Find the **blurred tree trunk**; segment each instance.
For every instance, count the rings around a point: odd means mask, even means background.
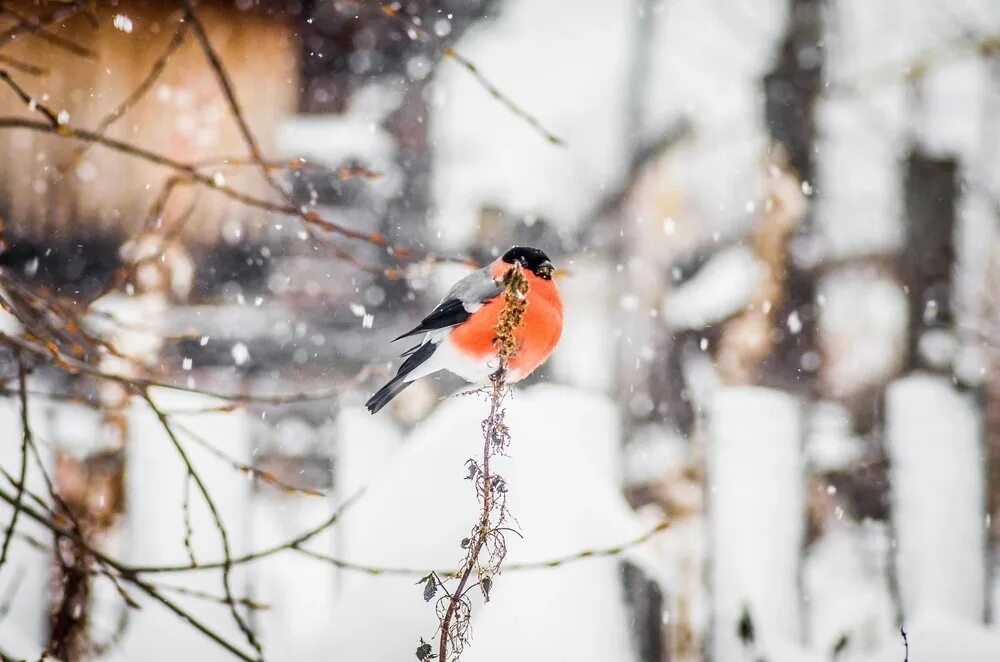
[[[812,183],[814,174],[814,145],[816,137],[815,106],[822,87],[823,45],[822,0],[789,0],[788,17],[785,32],[774,67],[764,78],[765,112],[768,131],[775,142],[784,146],[788,153],[790,166],[803,182]]]
[[[773,69],[763,79],[766,127],[772,141],[783,148],[788,162],[788,169],[801,183],[802,192],[808,197],[818,188],[815,181],[816,105],[823,86],[823,10],[823,0],[789,0],[787,23]],[[812,228],[812,213],[807,201],[800,228],[786,242],[782,272],[777,275],[783,286],[781,301],[773,301],[776,343],[762,365],[761,380],[764,384],[801,392],[812,390],[816,372],[803,369],[803,355],[815,351],[815,281],[811,272],[797,264],[792,251],[795,235]]]
[[[954,158],[934,158],[913,147],[907,157],[904,179],[905,229],[905,244],[901,258],[901,271],[905,288],[909,301],[909,318],[908,363],[910,369],[931,369],[940,371],[946,367],[929,356],[921,356],[920,343],[927,340],[926,333],[937,330],[949,333],[953,331],[954,316],[953,312],[952,275],[955,268],[955,244],[956,204],[958,193],[958,164]]]
[[[989,343],[986,371],[986,379],[983,390],[984,406],[984,436],[986,472],[986,505],[989,528],[988,548],[989,552],[988,578],[996,585],[1000,558],[1000,474],[1000,352],[996,344],[1000,339],[1000,311],[993,309],[987,337]],[[996,603],[997,591],[988,592],[988,604],[987,615],[992,623],[997,623],[1000,604]],[[1000,287],[1000,272],[989,279]]]

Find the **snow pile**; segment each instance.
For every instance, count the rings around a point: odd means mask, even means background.
[[[666,319],[673,329],[699,329],[719,323],[743,309],[751,302],[759,287],[763,274],[762,266],[748,247],[735,246],[719,252],[689,281],[678,287],[667,296],[663,306]]]
[[[254,598],[270,608],[254,615],[268,660],[302,660],[315,658],[311,645],[312,636],[329,628],[329,616],[340,582],[338,571],[330,565],[307,559],[296,553],[283,552],[251,566],[248,572],[254,591]],[[265,549],[288,541],[326,520],[338,505],[329,499],[289,496],[276,496],[272,493],[254,498],[253,511],[253,529],[254,549]],[[315,536],[311,541],[311,549],[328,554],[337,554],[341,532],[335,527]],[[240,584],[241,589],[249,583]]]
[[[852,463],[860,459],[864,451],[864,442],[852,433],[852,422],[850,412],[842,405],[830,402],[818,402],[809,412],[808,427],[805,450],[811,467],[818,472],[848,470]]]
[[[513,440],[509,458],[498,458],[496,468],[509,482],[509,508],[524,538],[509,532],[507,564],[545,560],[583,550],[619,544],[644,531],[616,489],[619,471],[612,463],[620,435],[615,409],[609,400],[561,387],[541,386],[513,393],[507,403],[507,418]],[[462,553],[459,544],[477,518],[477,502],[463,462],[481,454],[481,421],[487,405],[477,396],[459,396],[446,401],[413,434],[395,458],[379,472],[363,498],[352,508],[344,522],[344,532],[354,532],[342,542],[345,558],[369,564],[430,570],[455,567]],[[505,572],[496,579],[491,602],[485,606],[477,596],[473,606],[472,641],[463,658],[472,661],[513,659],[529,649],[538,659],[627,660],[631,654],[617,563],[614,559],[590,559],[551,569]],[[333,641],[315,641],[316,651],[336,651],[343,659],[409,659],[421,637],[430,638],[437,626],[433,605],[424,603],[414,577],[352,574],[345,577],[344,593],[328,617]],[[580,632],[600,633],[599,637],[579,637]]]
[[[905,295],[897,284],[863,269],[840,271],[822,280],[817,298],[820,305],[819,334],[825,360],[821,375],[834,396],[850,396],[861,390],[882,384],[894,375],[902,364],[907,345],[906,341],[908,306]]]
[[[820,136],[817,149],[823,156],[817,163],[817,176],[823,190],[816,203],[816,226],[823,258],[832,259],[874,254],[896,250],[902,242],[900,183],[899,159],[903,148],[902,121],[904,97],[900,89],[892,87],[863,99],[831,97],[817,107],[817,123]],[[880,120],[875,124],[868,118]]]
[[[808,603],[807,622],[810,643],[816,651],[830,653],[844,637],[847,641],[845,652],[851,655],[868,654],[879,651],[887,641],[896,643],[895,614],[889,587],[889,560],[890,544],[888,527],[879,523],[858,524],[845,521],[829,521],[825,532],[807,551],[803,569],[803,594]]]
[[[973,56],[972,35],[992,35],[1000,28],[1000,14],[994,1],[964,3],[960,10],[939,3],[892,0],[874,5],[866,0],[835,0],[830,9],[825,69],[830,89],[818,107],[819,141],[816,152],[822,155],[817,164],[821,193],[818,199],[817,223],[826,256],[833,258],[873,254],[898,249],[902,240],[901,157],[913,144],[935,156],[963,155],[974,164],[992,150],[984,138],[990,90],[987,60]],[[907,80],[921,68],[920,76]]]
[[[1000,658],[1000,637],[996,633],[978,625],[956,617],[952,614],[932,609],[928,609],[920,612],[910,619],[906,627],[910,650],[910,659],[914,662],[956,660],[963,662],[994,662]],[[899,660],[899,650],[901,646],[897,645],[884,655],[879,657],[879,661],[894,662]]]
[[[947,378],[917,374],[894,382],[887,391],[887,447],[890,464],[891,493],[897,541],[897,569],[904,614],[913,614],[924,608],[934,608],[977,623],[981,619],[985,597],[985,573],[983,551],[986,529],[984,525],[984,480],[981,461],[981,426],[976,406],[971,397],[956,392]]]
[[[801,609],[797,579],[798,560],[804,533],[803,471],[800,404],[791,396],[761,387],[725,387],[715,391],[710,412],[708,468],[711,491],[709,499],[711,554],[711,588],[714,611],[713,651],[717,660],[743,660],[744,648],[738,636],[738,626],[744,614],[749,615],[755,631],[759,654],[770,659],[766,652],[776,653],[800,638]]]
[[[983,132],[986,127],[984,118],[990,114],[988,96],[991,74],[988,59],[969,57],[952,62],[944,62],[928,70],[926,78],[922,81],[920,114],[915,119],[923,147],[933,155],[947,157],[959,154],[975,161],[983,149],[989,149],[983,139]],[[1000,19],[995,26],[1000,29]]]

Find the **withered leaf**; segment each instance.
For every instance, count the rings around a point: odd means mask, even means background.
[[[430,573],[416,582],[416,584],[424,584],[423,593],[423,598],[427,603],[436,595],[437,589],[437,583],[433,573]]]
[[[426,660],[433,659],[434,657],[431,653],[432,648],[430,644],[426,642],[421,638],[420,640],[421,644],[416,650],[416,658],[422,662]]]

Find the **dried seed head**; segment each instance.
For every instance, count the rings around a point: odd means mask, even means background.
[[[499,316],[497,325],[495,329],[501,368],[505,368],[519,349],[519,343],[515,333],[516,329],[521,325],[528,303],[526,296],[530,285],[520,265],[515,263],[503,276],[503,283],[505,287],[505,302],[504,307]]]

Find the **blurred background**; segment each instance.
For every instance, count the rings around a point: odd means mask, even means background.
[[[479,452],[487,403],[450,376],[415,384],[375,418],[360,406],[398,364],[390,339],[412,326],[458,277],[516,244],[541,247],[560,268],[566,330],[555,356],[505,401],[513,442],[498,466],[509,483],[508,554],[488,602],[474,598],[465,660],[803,661],[1000,660],[1000,177],[1000,5],[992,0],[646,0],[180,1],[0,1],[0,528],[0,656],[18,660],[408,659],[435,635],[439,617],[418,579],[455,568],[478,507],[465,462]]]

